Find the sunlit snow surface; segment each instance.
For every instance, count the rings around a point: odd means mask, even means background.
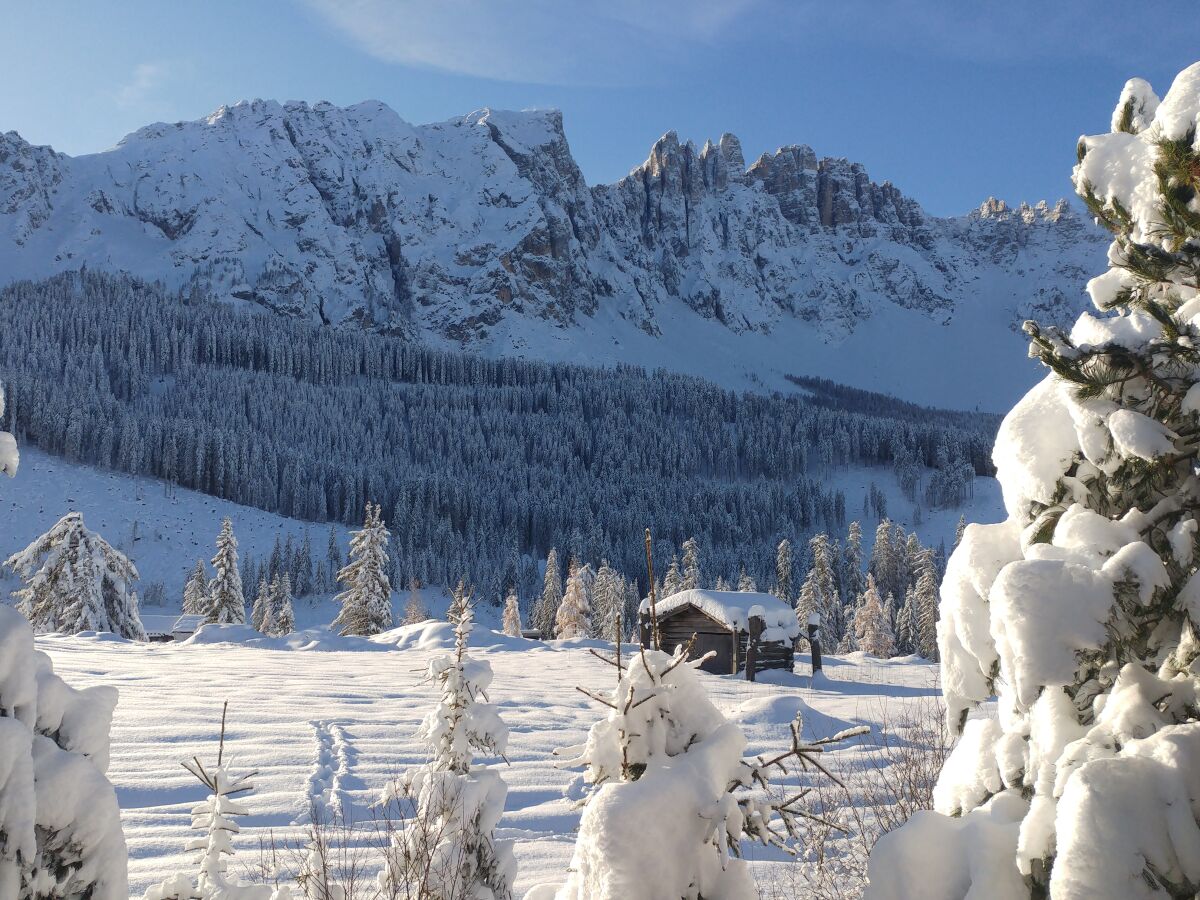
[[[312,800],[340,803],[361,819],[391,776],[424,760],[416,728],[435,698],[433,688],[422,679],[426,663],[451,634],[440,623],[390,635],[383,652],[270,650],[229,644],[141,645],[94,637],[40,636],[38,646],[52,655],[56,670],[72,685],[110,684],[121,692],[113,723],[110,775],[118,793],[130,855],[131,894],[138,897],[149,884],[191,863],[184,850],[191,810],[204,791],[179,763],[196,754],[204,761],[215,756],[222,701],[230,701],[226,749],[241,765],[259,772],[242,833],[236,839],[239,866],[256,863],[260,839],[294,835]],[[538,882],[561,880],[569,863],[579,814],[565,794],[578,773],[555,768],[551,749],[580,742],[599,713],[574,686],[607,687],[613,670],[586,651],[596,642],[545,645],[504,638],[479,629],[475,654],[495,668],[492,696],[510,728],[507,808],[497,836],[514,839],[519,863],[518,894]],[[797,674],[769,673],[756,684],[726,676],[703,676],[717,706],[745,730],[753,754],[785,748],[790,720],[803,711],[807,737],[823,737],[854,724],[898,720],[908,704],[928,703],[937,694],[935,666],[915,660],[882,662],[856,655],[847,660],[827,659],[827,677],[811,687],[806,656],[797,657]],[[769,870],[790,864],[774,853],[746,847],[760,883],[786,883]],[[861,741],[832,754],[828,764],[853,770],[874,747]]]

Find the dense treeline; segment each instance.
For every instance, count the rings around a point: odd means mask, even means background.
[[[366,501],[379,502],[391,529],[400,572],[428,583],[451,583],[462,574],[498,596],[501,579],[536,582],[534,560],[556,544],[584,560],[608,559],[624,572],[640,571],[642,529],[650,524],[668,556],[689,535],[696,535],[721,569],[768,572],[776,539],[846,526],[845,497],[821,486],[822,475],[847,464],[891,465],[918,472],[938,466],[929,482],[949,482],[931,502],[956,503],[986,466],[992,421],[929,411],[923,418],[906,403],[895,416],[880,410],[878,395],[870,395],[871,414],[856,411],[852,394],[825,405],[805,398],[734,393],[695,378],[628,367],[604,370],[438,351],[386,336],[318,326],[268,314],[255,314],[122,276],[71,272],[43,282],[14,284],[0,293],[0,376],[9,386],[9,418],[21,438],[70,459],[130,473],[144,474],[251,506],[309,520],[360,523]]]

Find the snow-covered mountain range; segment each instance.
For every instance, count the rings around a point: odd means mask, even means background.
[[[874,183],[860,164],[818,156],[808,146],[788,146],[746,165],[738,139],[728,134],[699,149],[670,132],[652,146],[648,159],[615,184],[589,186],[572,157],[558,111],[482,111],[437,124],[411,126],[378,101],[351,106],[256,101],[223,107],[202,121],[148,125],[108,151],[72,158],[28,143],[14,132],[0,135],[0,282],[82,267],[116,269],[329,324],[356,323],[431,343],[479,352],[598,363],[629,362],[695,373],[735,386],[783,387],[787,374],[813,374],[922,401],[960,407],[1005,408],[1039,373],[1024,357],[1021,320],[1071,321],[1085,302],[1083,283],[1103,268],[1107,238],[1065,204],[1011,207],[992,199],[961,218],[934,218],[888,182]]]

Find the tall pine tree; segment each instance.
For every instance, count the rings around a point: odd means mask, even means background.
[[[352,534],[348,564],[337,573],[344,590],[334,598],[342,606],[333,624],[344,635],[367,636],[377,634],[392,627],[391,588],[387,573],[389,533],[382,519],[380,505],[367,503],[363,528]]]

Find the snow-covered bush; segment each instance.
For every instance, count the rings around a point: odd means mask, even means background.
[[[54,674],[49,656],[35,650],[32,630],[21,614],[0,604],[0,898],[124,900],[128,897],[126,850],[115,792],[106,777],[111,719],[116,700],[116,689],[100,686],[75,691]]]
[[[0,431],[0,472],[12,477],[16,475],[19,464],[19,454],[15,438],[9,433]],[[0,383],[0,423],[3,419],[5,410],[5,397],[3,385]]]
[[[1073,183],[1095,216],[1114,234],[1107,271],[1087,284],[1097,312],[1083,313],[1069,334],[1028,324],[1033,354],[1052,371],[1004,419],[993,452],[1009,517],[1004,523],[968,526],[944,576],[938,637],[949,721],[962,735],[935,788],[935,813],[923,813],[878,845],[872,860],[870,898],[1049,897],[1053,899],[1191,897],[1200,883],[1200,735],[1197,696],[1200,680],[1200,577],[1196,555],[1200,483],[1200,62],[1182,72],[1161,102],[1143,80],[1127,83],[1113,116],[1113,133],[1082,138]],[[967,719],[972,707],[997,696],[997,717]]]
[[[503,812],[508,787],[495,769],[473,762],[475,751],[502,757],[509,735],[496,707],[485,701],[492,674],[490,663],[473,659],[466,653],[474,620],[470,597],[459,583],[450,611],[456,634],[455,651],[430,660],[428,675],[440,688],[439,704],[425,717],[419,733],[431,750],[431,760],[385,791],[384,803],[405,795],[416,799],[416,813],[412,820],[396,832],[382,879],[387,895],[430,900],[507,900],[511,899],[515,865],[510,842],[495,840],[493,832]]]
[[[342,606],[333,624],[344,635],[369,636],[390,629],[393,621],[391,607],[391,587],[387,573],[389,533],[383,521],[379,505],[367,503],[363,528],[353,533],[350,546],[350,562],[338,572],[337,577],[345,589],[334,598]]]
[[[755,900],[758,895],[750,870],[740,858],[743,839],[783,847],[799,834],[798,797],[773,805],[765,794],[769,769],[793,758],[805,764],[818,746],[802,744],[793,725],[791,749],[770,760],[745,761],[746,737],[711,702],[697,672],[701,660],[688,661],[689,647],[679,647],[673,656],[659,651],[642,651],[620,670],[616,690],[592,697],[610,712],[592,727],[585,744],[558,751],[572,757],[566,764],[586,767],[584,778],[590,787],[568,878],[564,884],[538,886],[526,900],[653,900],[702,897],[706,900]],[[829,740],[841,740],[851,731]]]
[[[108,631],[133,640],[145,640],[145,633],[139,616],[137,595],[130,588],[138,578],[137,570],[130,560],[85,526],[81,514],[73,512],[63,517],[47,532],[4,562],[23,580],[25,586],[14,593],[20,608],[37,632],[77,633],[81,631]]]

